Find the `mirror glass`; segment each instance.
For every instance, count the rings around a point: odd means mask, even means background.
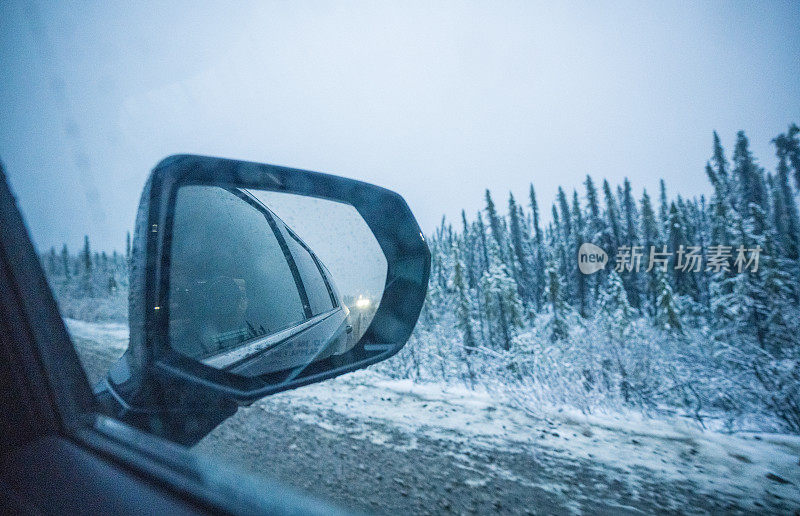
[[[336,202],[291,194],[202,185],[180,187],[176,194],[171,226],[168,302],[169,345],[177,352],[211,366],[246,376],[257,376],[284,371],[296,375],[309,364],[349,352],[362,337],[378,307],[384,288],[386,276],[386,259],[370,229],[352,206]]]

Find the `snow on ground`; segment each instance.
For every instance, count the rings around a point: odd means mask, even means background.
[[[369,422],[387,423],[412,435],[456,441],[467,447],[495,448],[510,452],[560,456],[622,471],[629,482],[656,476],[666,481],[690,481],[703,491],[726,495],[741,501],[753,502],[767,495],[779,497],[800,508],[800,436],[768,434],[729,435],[704,431],[682,420],[668,421],[649,419],[635,413],[619,414],[585,415],[572,410],[542,410],[543,417],[536,418],[505,402],[501,394],[437,384],[416,384],[408,380],[391,380],[367,370],[279,395],[293,406],[303,406],[312,410],[328,409],[361,421],[364,437],[380,444],[387,439],[380,431],[370,427]],[[307,423],[322,425],[316,413],[297,411],[295,416]],[[332,431],[353,434],[353,428],[329,428]]]
[[[102,343],[104,350],[124,352],[128,345],[129,337],[129,328],[127,323],[114,323],[112,322],[100,323],[81,321],[75,319],[65,318],[65,322],[68,330],[71,336],[96,342]]]

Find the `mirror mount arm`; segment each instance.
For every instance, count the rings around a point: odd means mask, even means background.
[[[239,404],[229,398],[223,397],[209,389],[201,389],[177,378],[161,379],[157,377],[157,370],[145,375],[134,385],[128,383],[127,388],[134,388],[131,394],[136,401],[128,401],[107,378],[96,385],[94,391],[100,410],[103,414],[143,431],[166,438],[173,442],[186,446],[193,446],[220,424],[237,412]],[[170,393],[168,400],[162,395],[159,399],[148,401],[146,392]],[[120,368],[124,368],[124,355],[109,373],[109,377],[113,376]]]

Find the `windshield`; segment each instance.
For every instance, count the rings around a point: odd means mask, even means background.
[[[800,5],[796,2],[431,3],[179,2],[156,6],[5,1],[0,8],[0,158],[90,382],[99,383],[128,347],[131,252],[137,206],[149,173],[164,156],[188,152],[321,171],[382,186],[401,194],[419,222],[431,254],[430,280],[422,314],[409,341],[399,354],[363,370],[255,401],[217,427],[193,448],[251,474],[273,478],[349,509],[371,513],[796,513],[800,508],[800,41]],[[355,210],[326,218],[313,201],[288,210],[277,193],[194,186],[178,190],[169,301],[170,318],[160,338],[184,357],[262,375],[314,360],[344,360],[378,313],[388,273],[382,250],[371,252],[353,242],[374,238]],[[274,346],[311,329],[320,333],[299,358]],[[246,352],[274,354],[273,368],[242,361]],[[403,313],[403,300],[390,299],[388,309]],[[390,276],[403,280],[403,263]]]

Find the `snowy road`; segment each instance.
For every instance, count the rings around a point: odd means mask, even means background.
[[[415,385],[405,381],[389,380],[367,370],[330,381],[276,395],[241,410],[198,444],[196,450],[218,456],[241,468],[273,477],[345,507],[372,513],[565,513],[609,514],[642,513],[762,513],[788,514],[800,512],[800,437],[764,434],[730,436],[698,430],[684,423],[648,420],[635,416],[592,416],[556,411],[533,417],[504,403],[501,396],[438,385]],[[91,380],[96,380],[127,344],[127,332],[123,325],[67,321]]]

